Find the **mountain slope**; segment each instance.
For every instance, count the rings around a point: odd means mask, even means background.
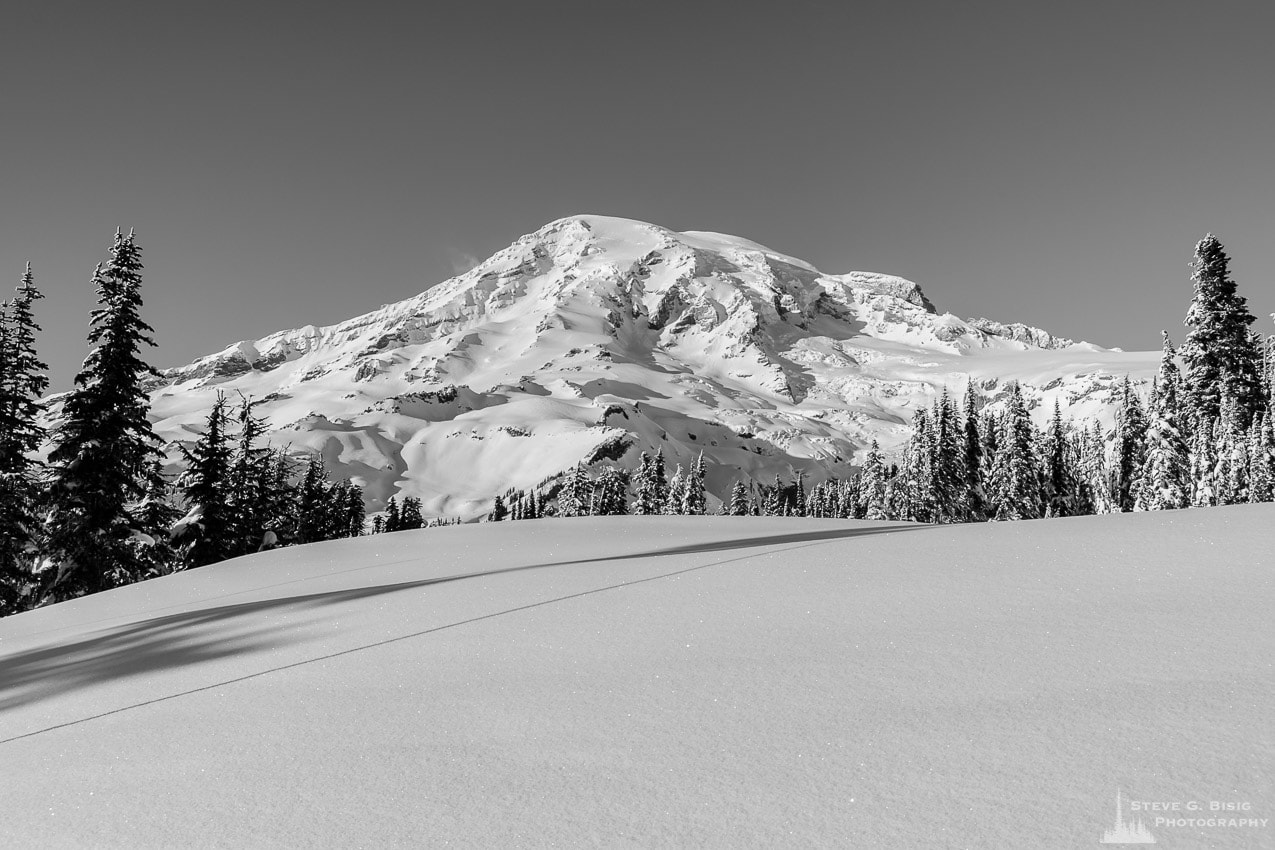
[[[608,458],[630,466],[641,449],[662,444],[670,463],[688,464],[702,450],[709,463],[709,489],[723,495],[735,476],[767,481],[803,470],[817,479],[846,475],[873,438],[890,450],[902,442],[912,410],[946,387],[958,394],[972,377],[993,402],[1009,380],[1021,380],[1042,410],[1058,398],[1078,417],[1097,413],[1122,375],[1145,379],[1154,369],[1157,355],[1106,350],[1053,337],[1037,329],[939,314],[917,285],[901,278],[858,272],[833,276],[747,240],[712,233],[678,233],[639,221],[579,215],[556,221],[496,254],[470,271],[413,297],[334,326],[300,328],[236,345],[165,374],[152,395],[158,430],[168,440],[190,439],[218,390],[261,398],[277,445],[324,453],[331,469],[362,484],[376,510],[392,495],[419,495],[430,514],[471,517],[486,512],[494,495],[510,487],[533,488],[578,463]]]
[[[0,748],[7,784],[0,845],[16,847],[454,846],[459,847],[1081,847],[1095,845],[1112,823],[1116,789],[1137,800],[1250,801],[1252,817],[1271,818],[1275,632],[1268,627],[1275,591],[1269,564],[1271,504],[1227,508],[941,527],[782,519],[630,517],[471,525],[282,549],[165,577],[0,620]],[[1271,847],[1272,829],[1163,828],[1146,820],[1163,847]]]

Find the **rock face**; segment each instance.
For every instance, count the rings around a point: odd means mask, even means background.
[[[434,515],[474,517],[486,512],[494,495],[511,487],[536,488],[579,462],[633,464],[640,450],[661,445],[670,464],[688,464],[702,451],[708,463],[710,491],[724,496],[735,478],[770,481],[800,469],[816,479],[847,475],[873,438],[889,451],[904,441],[912,411],[945,388],[958,395],[972,379],[992,404],[1008,380],[1019,380],[1042,411],[1057,398],[1076,416],[1094,415],[1125,373],[1142,380],[1153,373],[1159,354],[1111,351],[1054,337],[1039,329],[939,314],[917,284],[894,276],[856,272],[836,276],[743,239],[711,233],[681,233],[625,219],[581,215],[560,220],[522,238],[472,270],[413,297],[330,327],[305,327],[238,344],[165,373],[152,389],[157,430],[169,440],[191,440],[218,390],[263,399],[274,443],[299,453],[321,451],[334,472],[363,484],[375,511],[392,495],[417,495]]]

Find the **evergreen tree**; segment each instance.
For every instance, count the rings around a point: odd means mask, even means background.
[[[1117,412],[1114,449],[1117,455],[1111,472],[1115,475],[1113,497],[1114,505],[1118,511],[1125,512],[1132,511],[1138,498],[1137,487],[1145,461],[1147,421],[1143,408],[1126,375],[1122,385],[1120,407]]]
[[[746,516],[750,514],[750,508],[748,492],[742,481],[736,480],[733,486],[729,509],[729,515],[734,516]]]
[[[1021,389],[1016,382],[1010,385],[1010,393],[994,461],[992,477],[992,497],[996,520],[1018,520],[1041,517],[1041,489],[1034,426],[1029,415]]]
[[[1156,377],[1156,391],[1150,412],[1150,420],[1146,435],[1146,450],[1141,482],[1135,507],[1140,510],[1169,510],[1187,507],[1190,502],[1191,484],[1189,452],[1182,426],[1181,381],[1172,344],[1166,331],[1163,335],[1163,353],[1159,371]]]
[[[1192,277],[1194,294],[1184,322],[1189,331],[1180,352],[1185,368],[1184,388],[1197,418],[1214,419],[1219,417],[1222,393],[1229,393],[1237,403],[1242,426],[1246,428],[1262,405],[1260,375],[1260,352],[1254,349],[1249,329],[1254,320],[1243,297],[1238,295],[1235,283],[1230,277],[1229,260],[1221,244],[1211,233],[1196,245]]]
[[[404,499],[400,509],[399,524],[400,530],[412,530],[421,528],[425,525],[422,513],[422,506],[418,497],[410,496]]]
[[[931,479],[930,487],[933,503],[933,520],[938,523],[961,522],[969,517],[968,481],[965,466],[967,448],[956,408],[945,388],[936,403],[931,415],[932,439],[929,467]]]
[[[391,497],[387,502],[384,514],[384,521],[383,526],[386,533],[399,531],[401,528],[401,522],[400,509],[396,497]],[[310,477],[308,469],[307,474],[307,480]],[[307,486],[303,483],[303,489]]]
[[[877,441],[873,440],[862,470],[859,489],[859,509],[857,513],[861,518],[869,520],[887,520],[887,499],[886,472],[883,458]]]
[[[298,515],[297,542],[304,543],[318,542],[329,538],[330,528],[330,516],[328,508],[330,501],[330,487],[322,454],[310,455],[298,495]],[[391,520],[387,518],[386,531],[395,531],[400,528],[397,506],[391,498],[394,514],[391,527]]]
[[[142,572],[130,508],[147,493],[147,473],[158,454],[157,439],[146,416],[150,406],[143,379],[158,373],[141,358],[141,346],[153,346],[152,329],[140,318],[142,265],[134,237],[117,233],[107,264],[94,271],[99,306],[92,314],[89,342],[94,346],[76,377],[74,389],[67,395],[51,455],[50,509],[46,521],[48,559],[44,572],[46,592],[62,600],[132,581]]]
[[[587,515],[592,485],[582,465],[578,465],[567,473],[563,484],[558,493],[558,515],[564,517],[575,517]]]
[[[35,287],[29,263],[14,301],[0,303],[0,616],[15,612],[24,606],[33,581],[34,554],[39,521],[35,506],[40,496],[36,481],[37,466],[29,458],[45,438],[37,419],[43,410],[40,399],[47,387],[46,365],[38,359],[34,336],[41,330],[34,318],[33,303],[44,296]]]
[[[664,508],[665,515],[681,515],[685,510],[686,478],[679,463],[670,481]]]
[[[492,522],[504,521],[508,515],[508,510],[501,495],[497,494],[494,499],[493,507],[487,519]]]
[[[592,514],[598,516],[610,516],[627,514],[627,490],[628,484],[626,472],[612,466],[608,466],[602,470],[595,488]]]
[[[1054,517],[1072,516],[1076,514],[1076,493],[1077,487],[1071,457],[1071,446],[1062,418],[1060,403],[1056,400],[1044,447],[1044,476],[1046,507],[1046,515]]]
[[[685,480],[685,485],[682,497],[682,507],[681,514],[690,516],[703,515],[706,511],[706,504],[705,483],[706,471],[703,453],[701,451],[692,465],[690,473]]]
[[[983,480],[984,461],[982,448],[983,442],[979,427],[979,407],[972,380],[967,385],[963,408],[964,420],[962,437],[963,467],[965,478],[963,493],[966,501],[965,515],[968,520],[979,521],[986,519],[986,492]]]
[[[640,456],[637,470],[633,478],[634,492],[634,502],[633,513],[637,515],[652,515],[660,513],[662,509],[662,504],[657,498],[654,466],[655,460],[644,451]]]
[[[1275,434],[1272,429],[1271,417],[1269,411],[1258,414],[1251,427],[1249,437],[1249,456],[1250,460],[1249,483],[1249,501],[1254,503],[1275,501]]]
[[[229,420],[226,397],[219,392],[206,420],[204,431],[192,448],[180,447],[188,466],[178,482],[190,511],[174,530],[174,539],[181,545],[189,566],[197,567],[223,560],[233,555],[234,541],[233,507],[230,500],[232,454],[226,431]]]
[[[363,535],[366,521],[366,513],[363,488],[350,482],[348,489],[346,503],[344,507],[345,530],[343,536],[356,537]]]
[[[265,420],[253,414],[257,402],[242,398],[233,415],[239,427],[230,468],[227,500],[230,511],[233,543],[230,556],[237,556],[257,551],[263,543],[266,532],[277,526],[281,509],[280,500],[287,500],[287,493],[280,493],[275,490],[273,453],[268,447],[258,444],[263,440],[265,432]]]
[[[666,467],[666,461],[662,444],[657,450],[650,467],[652,486],[652,497],[654,504],[658,506],[656,512],[660,512],[662,508],[669,501],[669,484]]]

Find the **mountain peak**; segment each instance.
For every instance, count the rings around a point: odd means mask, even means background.
[[[166,373],[152,392],[158,431],[170,440],[191,440],[217,390],[260,398],[276,444],[324,454],[330,468],[363,484],[374,510],[392,495],[418,495],[433,514],[471,516],[484,513],[495,493],[544,485],[579,462],[631,462],[643,448],[662,445],[671,462],[689,463],[701,450],[710,463],[709,489],[723,494],[735,478],[764,480],[801,470],[815,478],[847,475],[864,446],[877,438],[886,449],[901,443],[914,406],[928,403],[939,389],[977,381],[994,403],[1006,380],[1020,380],[1038,402],[1056,397],[1079,406],[1103,400],[1113,377],[1153,371],[1159,358],[1071,345],[1037,329],[939,314],[915,282],[867,271],[832,275],[748,239],[704,231],[678,232],[649,223],[608,216],[576,215],[554,220],[463,273],[412,297],[332,326],[300,328],[241,343]]]

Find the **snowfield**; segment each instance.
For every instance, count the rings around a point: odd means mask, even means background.
[[[1275,818],[1273,505],[947,527],[826,520],[638,517],[529,521],[404,532],[268,552],[0,620],[0,755],[5,783],[0,845],[11,847],[645,847],[1066,848],[1096,846],[1115,818],[1115,794],[1142,801],[1249,801],[1244,817]],[[1152,812],[1138,814],[1164,847],[1273,847],[1275,819],[1264,827],[1157,827]]]

